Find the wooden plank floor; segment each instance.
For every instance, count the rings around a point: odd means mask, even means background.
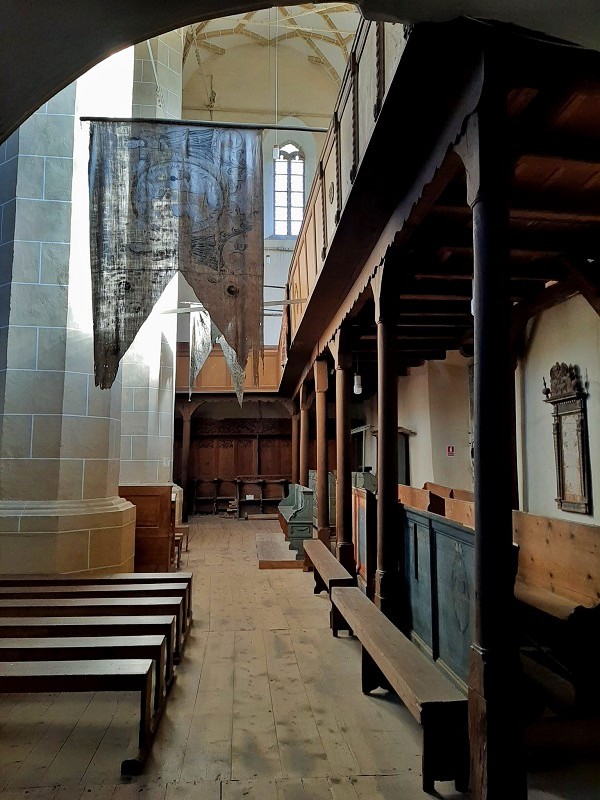
[[[128,781],[119,777],[120,762],[136,727],[138,696],[126,693],[22,695],[0,695],[0,800],[131,800],[422,800],[428,797],[420,788],[420,729],[398,700],[388,695],[365,697],[360,692],[360,649],[357,641],[347,637],[333,638],[328,627],[329,600],[313,594],[313,576],[300,570],[258,570],[256,542],[283,539],[277,522],[266,520],[240,521],[209,516],[190,519],[190,550],[182,555],[182,569],[194,571],[194,625],[144,775]],[[530,771],[531,800],[590,800],[600,798],[600,762],[551,759]],[[446,800],[462,798],[449,784],[435,784]]]

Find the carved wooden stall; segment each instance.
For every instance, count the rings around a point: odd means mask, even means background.
[[[195,513],[223,513],[230,510],[237,515],[257,513],[275,513],[277,504],[284,495],[286,484],[291,478],[291,420],[275,418],[249,419],[229,419],[221,420],[192,418],[192,438],[190,450],[190,477],[193,488],[194,508]]]

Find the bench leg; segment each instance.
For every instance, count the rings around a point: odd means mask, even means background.
[[[121,765],[121,774],[130,776],[141,774],[151,746],[154,734],[153,725],[155,717],[153,710],[152,668],[147,674],[145,683],[140,693],[140,718],[138,738],[138,753],[136,758],[128,759],[124,760]]]
[[[323,591],[327,591],[327,586],[319,574],[317,570],[313,568],[314,575],[315,585],[313,590],[314,594],[319,594]]]
[[[337,637],[339,630],[347,630],[350,636],[352,635],[352,631],[347,622],[346,622],[338,608],[332,603],[330,613],[330,626],[334,637]]]
[[[362,660],[361,674],[362,686],[362,693],[367,694],[377,688],[390,689],[389,683],[381,671],[364,646],[361,646]]]
[[[469,758],[468,729],[465,705],[459,708],[440,710],[429,713],[426,709],[422,709],[421,722],[423,733],[422,762],[422,787],[424,792],[434,794],[434,780],[454,780],[457,791],[466,792],[469,786]]]

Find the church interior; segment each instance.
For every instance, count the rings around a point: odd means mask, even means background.
[[[451,3],[330,3],[272,7],[174,4],[67,2],[54,11],[34,0],[37,24],[20,9],[0,8],[0,572],[0,800],[88,798],[319,800],[507,800],[589,800],[600,797],[600,698],[593,644],[600,620],[600,253],[600,12],[584,0],[567,19],[557,0],[530,6],[473,1],[466,15]]]

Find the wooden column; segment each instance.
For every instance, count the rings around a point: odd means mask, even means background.
[[[400,584],[404,575],[401,563],[403,551],[398,523],[398,471],[397,467],[398,451],[398,386],[395,350],[395,331],[397,319],[397,266],[384,264],[372,279],[377,329],[377,366],[378,374],[377,393],[378,425],[377,448],[377,561],[374,601],[381,611],[397,623],[401,625],[400,608],[401,588]]]
[[[469,122],[465,138],[456,148],[466,164],[469,203],[473,211],[474,270],[474,402],[475,574],[475,626],[468,691],[471,756],[471,788],[473,800],[519,800],[528,797],[522,745],[522,710],[513,590],[514,586],[512,530],[513,470],[512,463],[512,424],[514,383],[510,333],[511,317],[509,247],[508,243],[510,166],[507,150],[506,91],[489,74],[489,62],[485,62],[484,86],[478,109]]]
[[[191,433],[191,418],[198,405],[187,403],[179,406],[183,421],[181,460],[180,470],[182,487],[184,494],[183,511],[182,515],[185,522],[187,520],[190,510],[193,514],[193,492],[188,485],[189,481],[189,464]]]
[[[300,466],[299,462],[300,448],[300,420],[299,401],[295,398],[293,407],[292,420],[291,443],[291,482],[295,484],[299,483]]]
[[[353,576],[356,571],[354,548],[352,537],[352,494],[350,398],[352,375],[352,359],[344,329],[339,329],[329,347],[334,358],[336,382],[336,467],[337,472],[336,489],[336,554],[339,561]]]
[[[317,536],[329,547],[329,512],[328,489],[327,438],[327,403],[328,375],[327,362],[323,359],[316,359],[314,367],[316,402],[316,448],[317,452],[316,485],[316,495],[314,499],[317,505]]]
[[[299,469],[299,483],[303,486],[308,487],[308,457],[309,435],[309,406],[307,388],[303,385],[300,391],[300,436]]]

